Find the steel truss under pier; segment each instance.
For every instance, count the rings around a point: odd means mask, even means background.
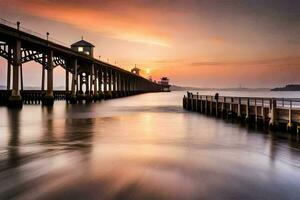
[[[19,23],[16,28],[0,22],[0,56],[7,60],[7,91],[0,91],[0,103],[14,107],[21,107],[23,103],[32,103],[41,102],[45,105],[52,106],[55,100],[61,99],[65,99],[72,103],[76,103],[81,100],[90,101],[96,101],[102,99],[108,99],[149,92],[159,92],[163,90],[161,85],[108,63],[103,62],[92,57],[78,52],[72,49],[48,40],[20,30]],[[35,61],[41,65],[41,91],[25,91],[23,80],[23,64],[30,61]],[[64,92],[53,91],[53,69],[58,66],[64,68],[66,75],[66,87]],[[82,92],[85,85],[86,91]]]
[[[227,118],[236,119],[252,124],[264,126],[268,128],[286,130],[299,134],[300,128],[300,99],[292,98],[274,98],[252,97],[237,97],[215,96],[204,95],[194,94],[190,92],[187,92],[187,95],[183,97],[183,105],[184,109],[218,117],[223,117]]]

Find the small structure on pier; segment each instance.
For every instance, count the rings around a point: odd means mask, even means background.
[[[92,44],[84,40],[83,41],[83,36],[82,39],[79,41],[71,45],[71,49],[72,49],[78,52],[83,53],[92,57],[93,57],[94,47],[96,47]]]
[[[169,79],[166,77],[162,77],[160,81],[157,83],[161,85],[163,87],[161,87],[163,92],[170,92],[170,87],[171,85],[169,83]]]
[[[131,68],[131,72],[139,76],[140,74],[140,72],[141,70],[135,66],[132,70]]]

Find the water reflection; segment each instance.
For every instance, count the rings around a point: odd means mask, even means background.
[[[0,163],[6,163],[4,167],[0,168],[0,199],[140,199],[296,199],[299,195],[300,175],[300,162],[299,144],[278,138],[269,133],[264,133],[228,122],[187,112],[181,109],[181,101],[182,93],[170,93],[166,94],[149,94],[86,105],[67,105],[59,101],[53,108],[41,107],[26,107],[21,111],[6,111],[0,110],[0,117],[7,119],[7,123],[2,123],[1,130],[10,130],[0,135],[0,140],[4,141],[8,133],[9,138],[7,143],[0,143],[1,158]]]
[[[15,167],[19,165],[21,157],[19,153],[19,145],[20,125],[20,113],[21,111],[17,109],[15,109],[8,112],[9,123],[10,137],[8,145],[8,168]]]

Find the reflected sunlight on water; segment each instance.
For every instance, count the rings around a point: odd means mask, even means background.
[[[167,93],[147,94],[86,105],[67,105],[63,102],[56,102],[54,108],[42,108],[38,106],[24,106],[21,111],[7,109],[0,106],[0,199],[296,199],[300,194],[299,190],[300,180],[300,148],[298,144],[285,140],[278,139],[273,133],[263,133],[221,120],[216,119],[194,113],[185,112],[181,107],[182,92]]]

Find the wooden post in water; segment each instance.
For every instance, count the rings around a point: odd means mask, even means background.
[[[196,95],[196,100],[195,111],[198,112],[198,94],[199,96],[198,91]]]
[[[292,126],[292,101],[290,101],[289,109],[288,124],[287,123],[288,131]]]
[[[270,125],[274,127],[276,126],[276,110],[277,104],[275,99],[271,99],[270,102]]]
[[[257,122],[258,116],[257,104],[257,100],[255,97],[254,101],[255,105],[255,122]]]
[[[261,110],[262,122],[264,125],[265,120],[264,107],[264,100],[262,97],[261,102],[262,100]]]
[[[216,114],[215,114],[217,118],[218,116],[218,97],[214,100],[216,100],[216,111],[215,109]]]
[[[238,98],[238,107],[237,114],[238,118],[241,118],[241,98]]]
[[[225,109],[226,97],[223,97],[223,100],[221,105],[222,115],[223,117],[225,114]]]
[[[203,113],[203,106],[202,95],[200,95],[200,112]]]
[[[248,97],[246,100],[246,119],[249,119],[250,115],[249,117],[249,111],[250,101]]]

